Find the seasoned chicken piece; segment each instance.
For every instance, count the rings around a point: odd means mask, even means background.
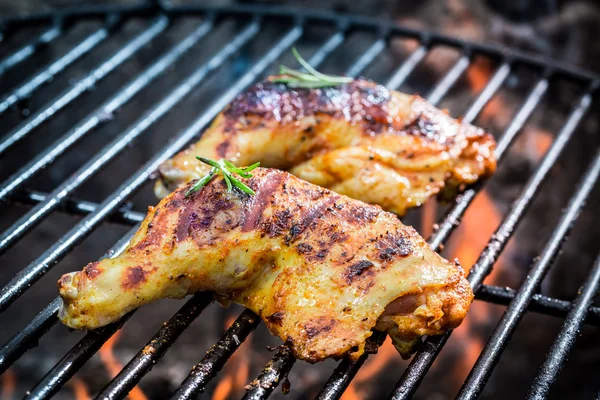
[[[90,263],[80,272],[63,275],[58,284],[64,304],[59,313],[62,322],[72,328],[81,329],[97,328],[116,320],[137,307],[161,298],[180,298],[198,291],[213,291],[217,298],[231,300],[249,308],[261,316],[269,329],[291,347],[296,357],[312,362],[330,357],[339,358],[347,355],[355,359],[364,352],[365,342],[374,328],[389,331],[398,348],[407,356],[411,344],[422,335],[440,334],[459,325],[468,310],[473,294],[460,266],[447,261],[434,252],[415,230],[402,224],[396,216],[381,209],[316,186],[279,170],[257,168],[253,177],[244,181],[256,194],[252,196],[236,190],[228,191],[222,177],[216,177],[199,191],[186,197],[190,184],[175,191],[152,208],[126,250],[118,257]]]
[[[202,156],[216,159],[225,158],[239,165],[249,165],[259,160],[263,166],[288,170],[296,176],[350,197],[381,206],[386,210],[402,216],[408,208],[422,205],[430,196],[442,193],[447,198],[466,185],[494,172],[496,164],[493,152],[495,145],[493,137],[480,129],[452,118],[420,97],[389,90],[370,81],[358,80],[336,87],[316,89],[290,89],[287,85],[271,82],[278,77],[271,77],[268,81],[254,86],[240,95],[219,115],[197,143],[164,163],[159,169],[159,178],[155,191],[158,197],[163,197],[178,187],[207,173],[207,167],[197,162],[194,156]]]

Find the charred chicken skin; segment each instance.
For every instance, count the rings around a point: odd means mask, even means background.
[[[207,174],[207,167],[195,161],[195,156],[229,160],[238,165],[249,165],[259,160],[263,166],[286,170],[303,179],[336,192],[368,203],[380,205],[383,209],[402,215],[410,208],[423,204],[429,197],[437,194],[447,198],[465,186],[493,173],[497,164],[494,155],[495,141],[491,135],[476,127],[456,120],[418,96],[392,91],[368,80],[357,80],[334,87],[314,89],[290,88],[284,84],[272,82],[279,77],[274,76],[242,93],[219,115],[197,143],[164,163],[160,168],[155,192],[161,199],[176,188]]]
[[[253,177],[243,181],[256,193],[251,195],[227,188],[222,177],[218,175],[199,191],[189,194],[192,183],[180,188],[163,199],[156,208],[151,207],[147,216],[125,251],[117,257],[88,264],[82,271],[65,275],[57,282],[64,303],[58,315],[63,323],[74,329],[94,329],[113,322],[137,307],[162,298],[180,298],[198,291],[211,291],[218,298],[242,304],[260,315],[271,332],[288,344],[298,358],[314,363],[329,357],[339,358],[345,356],[355,359],[364,352],[365,342],[374,329],[387,331],[400,351],[407,356],[411,344],[421,336],[441,334],[461,323],[474,296],[459,264],[449,262],[434,252],[415,230],[402,224],[395,215],[384,211],[379,207],[361,202],[309,183],[283,171],[258,167]]]

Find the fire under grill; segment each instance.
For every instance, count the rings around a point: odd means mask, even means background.
[[[472,66],[483,59],[495,68],[477,94],[469,93],[463,119],[472,123],[520,67],[533,71],[530,88],[499,135],[496,154],[501,163],[554,82],[567,82],[575,88],[578,98],[520,192],[508,206],[501,221],[471,269],[468,277],[479,301],[508,306],[457,395],[462,399],[479,397],[524,315],[530,312],[561,318],[564,322],[529,390],[529,398],[546,398],[584,325],[600,326],[600,308],[592,305],[600,280],[600,258],[583,268],[590,273],[572,301],[545,296],[539,292],[540,284],[553,265],[574,222],[593,191],[600,172],[600,152],[594,147],[592,160],[577,185],[540,252],[527,260],[528,275],[517,289],[484,284],[500,256],[592,104],[600,82],[596,75],[554,61],[513,50],[478,44],[367,18],[262,6],[178,6],[159,2],[118,8],[110,6],[81,7],[63,12],[5,19],[0,25],[2,43],[16,42],[0,61],[0,80],[4,80],[0,102],[0,117],[6,120],[0,140],[0,157],[7,159],[0,184],[0,199],[8,205],[19,205],[20,215],[5,220],[0,237],[0,255],[28,240],[25,236],[57,211],[80,217],[59,239],[7,280],[0,292],[0,312],[4,312],[26,292],[37,290],[35,284],[104,224],[128,226],[130,231],[105,253],[107,257],[120,253],[144,216],[126,203],[149,184],[157,166],[193,141],[237,94],[275,69],[296,45],[314,67],[326,65],[340,51],[351,60],[346,68],[331,71],[352,76],[362,75],[401,40],[409,42],[402,64],[391,62],[394,68],[380,70],[381,83],[391,89],[401,88],[431,53],[441,48],[459,53],[426,97],[431,103],[439,105]],[[200,293],[192,296],[96,397],[104,399],[118,399],[126,397],[212,301],[211,295]],[[253,312],[245,309],[191,371],[172,396],[177,399],[197,398],[261,322]],[[116,323],[84,335],[28,393],[16,393],[36,400],[54,396],[127,321],[135,311]],[[0,350],[0,372],[5,372],[55,326],[60,301],[57,297],[16,333]],[[411,399],[447,341],[452,341],[452,333],[426,338],[394,386],[389,388],[391,399]],[[245,399],[268,398],[279,384],[287,391],[287,377],[296,361],[286,346],[279,347],[263,370],[246,388]],[[320,399],[340,399],[369,356],[384,342],[385,336],[377,332],[370,338],[367,352],[358,361],[340,361],[316,396]],[[428,240],[432,249],[440,252],[485,183],[467,189],[448,207]],[[80,141],[104,132],[107,136],[95,138],[96,152],[71,169],[61,162]],[[134,156],[125,160],[136,169],[122,178],[109,164],[123,165],[123,156],[131,147],[149,155],[144,163]],[[57,90],[38,101],[37,95],[56,84],[74,64],[81,70],[62,91]],[[181,111],[194,116],[179,130],[161,124],[162,120]],[[67,178],[48,188],[52,178],[39,179],[54,164],[66,171]],[[120,112],[132,101],[142,105],[136,120],[120,122]],[[89,186],[91,177],[108,169],[112,186]],[[167,131],[160,145],[142,143],[145,135],[161,129]],[[162,94],[155,102],[146,102],[141,94],[155,84]],[[197,64],[189,63],[172,73],[174,67],[193,52],[203,55]],[[132,34],[119,37],[122,27],[134,20],[143,26]],[[144,52],[147,63],[131,73],[130,61]],[[167,47],[160,38],[179,28],[180,38]],[[216,95],[200,100],[194,95],[204,85],[209,85]],[[17,155],[16,150],[29,141],[35,142],[33,154]],[[123,85],[111,84],[107,92],[99,86],[116,75],[124,81]],[[53,121],[62,129],[59,134],[43,134],[44,129]],[[50,52],[60,40],[67,40],[60,53]],[[25,66],[41,54],[50,54],[30,68]],[[13,77],[21,76],[20,83],[6,89]],[[203,104],[201,109],[184,108],[191,102]],[[155,83],[165,75],[176,76],[164,83]],[[148,194],[140,203],[153,204]],[[24,32],[34,32],[21,41]],[[82,23],[87,30],[75,30]]]

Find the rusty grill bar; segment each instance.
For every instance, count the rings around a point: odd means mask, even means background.
[[[73,105],[77,98],[114,71],[183,16],[196,15],[204,19],[183,41],[159,55],[158,59],[32,160],[0,184],[0,199],[33,206],[0,236],[1,255],[56,209],[84,218],[0,290],[0,312],[5,310],[32,285],[106,220],[134,228],[107,252],[107,256],[121,252],[144,215],[129,208],[125,201],[147,182],[158,165],[188,145],[234,97],[264,74],[282,54],[304,35],[308,23],[315,22],[333,27],[335,32],[325,40],[308,61],[316,67],[345,42],[350,32],[365,31],[375,35],[372,44],[356,58],[345,74],[358,77],[388,46],[390,39],[400,37],[419,40],[419,45],[391,75],[385,85],[391,89],[398,88],[435,46],[447,46],[462,51],[462,55],[427,96],[430,103],[438,104],[470,66],[474,56],[485,56],[497,62],[496,71],[465,113],[464,121],[472,122],[498,91],[518,64],[544,71],[498,141],[496,155],[500,162],[545,94],[552,79],[568,79],[581,87],[581,97],[541,162],[471,270],[469,279],[479,300],[509,306],[458,395],[462,398],[474,398],[480,393],[524,314],[528,311],[564,318],[565,323],[528,395],[532,398],[544,398],[576,338],[576,333],[583,323],[600,326],[600,308],[591,305],[600,280],[600,257],[578,297],[572,302],[547,297],[535,292],[551,265],[565,238],[594,187],[600,171],[599,151],[523,285],[516,290],[482,284],[563,150],[594,100],[600,81],[596,75],[557,62],[511,50],[476,44],[445,36],[410,29],[366,18],[273,7],[248,6],[224,7],[200,6],[174,6],[160,1],[125,7],[85,6],[62,12],[7,19],[0,23],[3,38],[30,26],[44,25],[46,30],[0,61],[0,76],[20,65],[42,48],[61,38],[73,22],[91,19],[104,21],[102,27],[83,38],[60,57],[40,69],[19,86],[0,98],[0,116],[41,88],[81,58],[89,55],[131,17],[153,18],[146,29],[127,42],[112,55],[0,139],[0,155],[35,132],[49,120]],[[180,103],[264,29],[264,21],[277,16],[291,20],[290,29],[268,46],[260,59],[248,68],[202,113],[101,203],[78,200],[73,193]],[[246,21],[235,37],[150,108],[53,191],[46,194],[26,187],[38,172],[55,162],[64,152],[97,127],[111,122],[102,115],[111,114],[134,98],[224,20]],[[120,399],[125,397],[212,300],[203,293],[192,296],[146,345],[100,393],[97,398]],[[195,398],[215,376],[248,335],[257,327],[261,319],[247,309],[197,364],[173,395],[175,399]],[[97,332],[88,332],[26,396],[35,399],[50,398],[135,312]],[[0,373],[5,371],[55,325],[60,302],[55,299],[0,349]],[[398,382],[390,398],[411,398],[450,334],[427,338]],[[296,361],[290,351],[283,346],[248,388],[244,399],[265,399],[286,377]],[[429,240],[432,250],[441,249],[484,183],[479,183],[458,197]],[[358,361],[341,361],[319,394],[318,399],[338,399],[369,356],[366,352]],[[369,340],[369,347],[382,345],[385,336],[377,331]]]

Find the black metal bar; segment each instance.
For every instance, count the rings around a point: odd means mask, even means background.
[[[328,380],[319,393],[316,398],[318,400],[334,400],[339,398],[347,388],[370,354],[367,350],[358,358],[360,359],[353,361],[345,359],[340,362]],[[383,343],[387,335],[385,333],[378,331],[374,331],[373,335],[368,340],[366,348],[371,348],[378,349]]]
[[[57,24],[45,31],[25,45],[0,61],[0,76],[4,74],[7,70],[24,61],[32,55],[41,47],[50,43],[55,39],[59,37],[63,31],[62,26]]]
[[[347,70],[346,75],[350,77],[356,77],[370,65],[382,51],[386,48],[387,40],[384,33],[383,37],[382,37],[375,41],[351,67]]]
[[[484,279],[491,270],[493,265],[520,221],[524,213],[537,193],[538,189],[545,179],[550,169],[554,164],[567,143],[591,102],[591,95],[587,92],[581,99],[578,105],[571,114],[534,174],[529,180],[520,196],[512,205],[510,210],[475,264],[471,269],[468,278],[476,293]],[[391,398],[396,399],[406,399],[412,397],[418,386],[451,333],[450,332],[444,335],[426,338],[424,348],[417,353],[395,388]]]
[[[79,341],[36,385],[36,386],[25,395],[23,399],[34,399],[38,400],[45,399],[52,397],[102,346],[134,313],[132,311],[119,321],[106,326],[96,331],[89,331],[84,338]]]
[[[182,400],[195,399],[198,394],[204,392],[206,386],[216,375],[222,368],[226,362],[245,340],[252,331],[257,327],[260,322],[260,318],[256,314],[249,310],[245,310],[236,320],[219,341],[209,349],[201,362],[192,367],[191,372],[173,395],[172,399]]]
[[[300,37],[303,31],[302,26],[295,26],[286,34],[249,70],[209,107],[210,108],[178,135],[175,140],[165,147],[124,183],[98,207],[96,211],[85,218],[35,261],[19,274],[13,281],[13,285],[6,286],[2,293],[4,298],[6,307],[34,282],[63,257],[80,241],[85,237],[130,195],[144,184],[160,164],[180,150],[202,130],[206,127],[215,116],[242,90],[253,82],[268,66]],[[221,64],[215,63],[214,68]]]
[[[62,302],[61,298],[57,297],[8,342],[4,345],[0,351],[0,373],[6,370],[12,363],[23,355],[28,350],[36,346],[40,338],[49,331],[50,328],[58,322],[57,314]],[[124,251],[130,240],[138,228],[136,227],[132,229],[105,253],[102,258],[114,257]]]
[[[468,67],[470,63],[470,54],[463,54],[459,59],[454,65],[446,74],[442,80],[436,86],[428,96],[425,96],[431,104],[437,104],[442,98],[449,90]]]
[[[50,101],[40,110],[10,132],[0,141],[0,155],[25,137],[36,128],[49,119],[81,95],[92,88],[101,80],[126,61],[140,49],[147,44],[167,28],[169,21],[167,17],[161,16],[149,27],[123,46],[123,47],[107,60],[100,65],[61,94]]]
[[[597,180],[600,173],[600,152],[599,152],[576,193],[572,198],[567,209],[540,254],[531,268],[524,282],[520,287],[515,297],[507,309],[491,337],[486,344],[458,394],[459,399],[472,399],[477,397],[481,392],[505,348],[525,313],[529,303],[560,250],[565,239]]]
[[[332,52],[344,41],[345,37],[345,31],[339,31],[334,34],[327,40],[325,44],[320,47],[311,58],[308,62],[315,68],[322,63],[327,56]]]
[[[505,62],[500,65],[488,83],[465,114],[463,118],[463,122],[471,123],[483,109],[504,82],[511,72],[511,66],[509,62]]]
[[[0,254],[36,225],[54,209],[55,209],[62,200],[102,168],[157,121],[163,117],[198,86],[209,74],[213,72],[230,56],[258,33],[261,24],[255,20],[243,30],[230,42],[194,72],[165,97],[143,115],[126,130],[115,138],[60,185],[48,196],[46,202],[35,207],[21,217],[4,233],[0,237]],[[57,145],[62,147],[66,144],[62,142]],[[0,304],[2,299],[0,294]]]
[[[37,346],[38,340],[54,326],[58,320],[56,317],[62,301],[57,297],[34,318],[30,321],[26,327],[20,331],[8,342],[0,350],[0,375],[4,372],[19,358],[27,351],[32,348]]]
[[[530,302],[527,310],[546,315],[558,317],[564,319],[567,315],[572,305],[571,301],[562,300],[545,296],[540,294],[534,294]],[[516,291],[509,288],[490,285],[482,285],[476,294],[475,298],[486,302],[501,305],[509,305],[516,295]],[[600,326],[600,307],[591,307],[585,322],[595,326]]]
[[[105,26],[88,36],[63,56],[38,72],[30,79],[16,88],[8,95],[0,100],[0,116],[12,106],[22,100],[27,98],[42,85],[50,81],[69,66],[96,47],[110,36],[110,32],[120,22],[120,17],[116,15],[109,15]]]
[[[168,350],[173,343],[180,335],[212,301],[212,296],[207,293],[198,293],[193,296],[157,333],[136,355],[103,390],[97,395],[96,399],[123,399],[135,385],[151,370],[154,365]]]
[[[58,19],[64,21],[96,19],[105,17],[110,14],[119,14],[123,16],[146,16],[151,12],[157,13],[157,7],[146,4],[141,4],[117,6],[113,4],[109,5],[105,5],[85,4],[76,6],[67,7],[56,10],[33,13],[29,13],[25,15],[19,14],[0,20],[0,26],[4,25],[12,29],[16,29],[33,25],[38,25],[41,23],[50,23]]]
[[[428,51],[428,45],[425,43],[423,43],[406,59],[387,82],[385,86],[390,89],[397,89],[406,79],[414,69],[426,55]]]
[[[97,203],[70,198],[66,198],[58,207],[58,210],[71,214],[85,216],[95,211],[99,207]],[[109,221],[131,226],[140,223],[145,218],[145,214],[140,212],[130,210],[130,204],[125,204],[113,213],[106,221]],[[11,197],[11,201],[15,201],[20,203],[34,205],[46,202],[48,194],[40,192],[27,190],[22,192],[17,193],[14,197]]]
[[[588,277],[585,283],[580,289],[571,309],[561,328],[560,332],[557,337],[547,355],[546,359],[540,369],[527,395],[527,399],[546,399],[549,391],[558,376],[565,361],[576,341],[588,313],[600,286],[600,257],[598,257],[593,268]]]
[[[288,346],[282,345],[274,357],[270,360],[257,379],[251,382],[242,400],[254,400],[267,398],[274,390],[282,380],[286,379],[288,373],[291,369],[296,360]]]
[[[82,137],[110,119],[105,116],[111,116],[115,113],[143,89],[163,73],[206,35],[213,26],[213,22],[209,19],[202,24],[182,41],[162,56],[143,72],[94,111],[83,119],[75,126],[51,145],[47,149],[16,172],[0,185],[0,200],[22,185],[36,173],[47,166],[74,144]],[[8,141],[13,142],[26,133],[20,130],[15,132],[16,137],[13,139],[9,138]],[[3,247],[0,240],[0,254]],[[7,146],[11,145],[7,141]]]

